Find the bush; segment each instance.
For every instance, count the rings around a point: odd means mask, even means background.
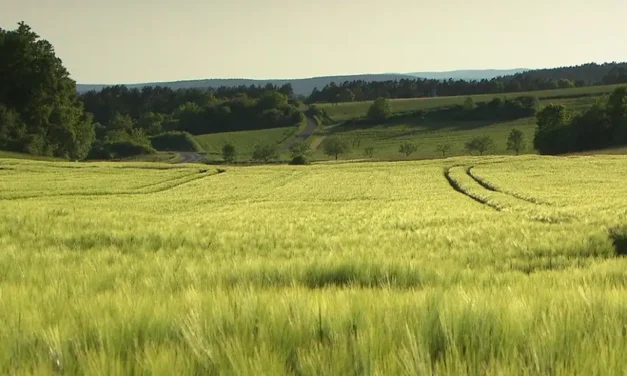
[[[293,157],[289,164],[292,165],[308,165],[309,163],[309,161],[306,156],[302,155],[298,155],[294,157]]]
[[[184,132],[177,132],[173,131],[164,133],[151,137],[150,140],[153,148],[160,151],[173,151],[196,152],[203,152],[202,148],[190,133]]]
[[[91,149],[86,159],[95,160],[104,160],[130,157],[140,155],[152,154],[156,152],[152,147],[131,141],[121,141],[107,142],[95,141],[92,145]]]
[[[308,142],[304,141],[298,141],[291,145],[289,149],[292,157],[293,158],[300,156],[304,156],[307,157],[310,152],[310,145]]]

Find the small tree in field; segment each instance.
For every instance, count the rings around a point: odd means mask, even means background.
[[[348,153],[350,151],[350,147],[347,142],[340,138],[336,137],[330,137],[325,139],[322,143],[323,150],[326,155],[334,157],[336,161],[340,155]]]
[[[520,151],[524,149],[526,145],[525,137],[523,132],[517,129],[512,129],[509,134],[507,141],[507,150],[513,151],[518,155]]]
[[[266,163],[270,161],[278,158],[277,146],[273,144],[257,144],[254,148],[252,155],[252,161],[262,161]]]
[[[474,151],[478,152],[481,155],[493,147],[494,143],[491,137],[487,136],[480,136],[474,138],[470,141],[465,144],[466,150],[471,153]]]
[[[476,107],[475,103],[472,97],[467,97],[464,103],[464,110],[469,111],[474,110]]]
[[[377,98],[373,103],[368,110],[367,117],[371,120],[380,122],[384,122],[388,119],[392,112],[391,108],[391,104],[389,100],[384,98]]]
[[[403,153],[407,157],[418,150],[416,145],[409,142],[405,142],[403,143],[402,143],[399,149],[399,152]]]
[[[375,148],[373,147],[366,147],[364,150],[364,155],[370,158],[374,158],[375,150]]]
[[[230,144],[225,144],[222,148],[222,152],[223,160],[228,163],[232,163],[235,159],[236,155],[236,150],[235,146],[229,143]]]
[[[440,144],[436,146],[436,151],[442,153],[443,157],[446,158],[446,155],[450,152],[451,148],[451,145],[449,144]]]

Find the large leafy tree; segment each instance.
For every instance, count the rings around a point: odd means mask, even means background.
[[[11,118],[11,125],[0,124],[0,128],[11,127],[11,133],[14,138],[19,134],[19,139],[6,140],[0,139],[0,145],[9,145],[13,149],[20,149],[35,154],[42,154],[82,160],[88,153],[95,136],[92,118],[84,112],[82,104],[76,92],[76,83],[70,78],[69,73],[55,53],[53,46],[47,41],[41,38],[24,23],[19,23],[17,30],[5,30],[0,28],[0,103],[5,109],[5,118]],[[16,131],[19,123],[23,124],[23,130]],[[0,137],[4,137],[1,131]],[[14,118],[17,113],[18,119]]]

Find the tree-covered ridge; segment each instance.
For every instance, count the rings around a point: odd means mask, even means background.
[[[578,66],[549,69],[535,70],[508,76],[479,80],[464,80],[410,79],[406,78],[380,82],[357,80],[328,84],[321,89],[315,88],[308,98],[309,103],[324,102],[336,103],[344,102],[374,100],[380,97],[389,98],[408,98],[442,96],[452,96],[507,93],[579,87],[606,84],[627,83],[627,63],[618,63],[596,64],[592,63]]]
[[[205,89],[183,89],[175,90],[164,87],[146,87],[139,89],[119,85],[105,88],[99,91],[91,91],[81,95],[87,111],[93,114],[95,122],[106,127],[115,127],[111,123],[117,115],[129,116],[135,126],[152,133],[162,130],[179,130],[197,134],[203,134],[230,131],[262,129],[290,125],[299,122],[302,118],[296,102],[289,99],[293,94],[290,86],[242,87],[232,88],[224,87],[217,90]]]

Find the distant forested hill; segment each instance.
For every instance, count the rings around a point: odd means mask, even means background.
[[[522,68],[507,70],[463,70],[443,72],[426,72],[332,76],[296,79],[257,80],[253,79],[211,79],[133,84],[123,85],[129,88],[155,87],[159,86],[173,89],[241,87],[263,87],[267,86],[280,87],[290,83],[295,95],[309,97],[315,89],[323,95],[313,93],[317,100],[331,100],[337,93],[327,94],[329,88],[332,92],[335,87],[354,87],[356,82],[361,87],[375,86],[377,90],[363,89],[374,93],[371,95],[383,95],[389,90],[388,97],[410,97],[428,95],[432,92],[436,92],[440,95],[459,95],[483,93],[493,93],[519,91],[527,91],[563,87],[567,85],[582,86],[620,83],[627,74],[627,63],[609,63],[601,64],[591,63],[578,66],[562,67],[546,69],[530,70]],[[114,85],[98,85],[78,84],[77,89],[80,94],[92,90],[100,90]],[[393,93],[393,87],[398,87],[400,81],[404,81],[402,95]],[[373,99],[368,96],[362,97],[358,95],[356,100]],[[410,81],[413,88],[408,87]],[[452,79],[456,84],[450,84]]]
[[[286,84],[291,84],[295,95],[309,96],[315,87],[320,89],[334,82],[338,84],[347,81],[362,81],[373,82],[392,81],[402,79],[413,79],[417,77],[429,79],[460,79],[464,80],[489,79],[500,76],[510,75],[525,71],[527,69],[516,69],[512,70],[465,70],[442,72],[420,72],[401,74],[396,73],[332,76],[297,79],[256,80],[252,79],[214,79],[192,80],[169,82],[159,82],[124,85],[130,88],[140,88],[146,86],[160,86],[175,89],[232,87],[249,86],[265,86],[269,84],[280,87]],[[99,90],[109,85],[100,85],[78,84],[78,92],[83,93],[92,90]]]
[[[627,68],[627,63],[606,63],[602,64],[590,63],[585,65],[563,67],[544,69],[533,70],[513,75],[512,79],[539,80],[550,80],[557,81],[565,79],[575,82],[579,81],[582,85],[605,84],[612,84],[621,82],[609,82],[612,80],[608,76],[615,74],[619,74]]]
[[[262,86],[271,85],[280,87],[286,84],[291,84],[295,95],[299,95],[308,96],[315,87],[321,88],[333,82],[341,82],[358,79],[366,81],[378,82],[406,78],[412,78],[414,76],[398,74],[373,74],[369,75],[337,76],[320,77],[301,79],[287,79],[265,80],[243,79],[211,79],[150,83],[124,85],[130,88],[140,88],[146,86],[159,86],[173,89],[206,88],[232,87],[251,86]],[[99,90],[109,85],[84,85],[78,84],[77,88],[80,93],[92,90]]]

